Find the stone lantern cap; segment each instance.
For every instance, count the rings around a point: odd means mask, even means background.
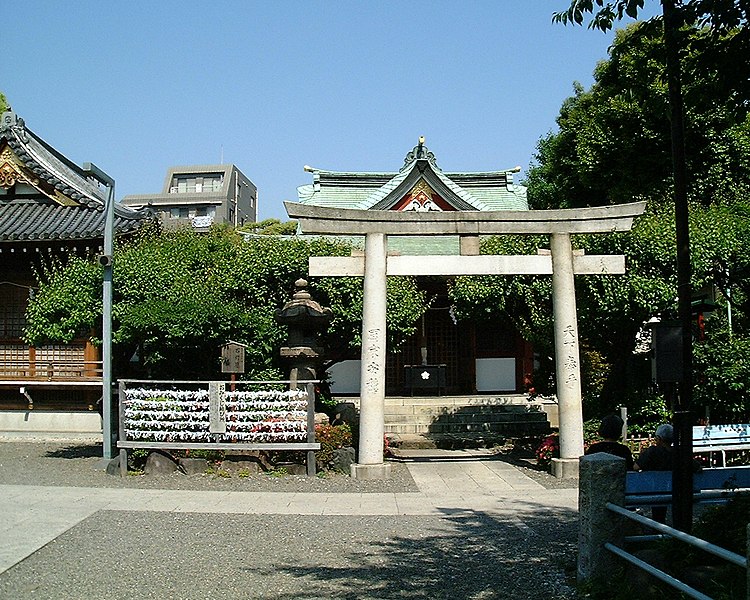
[[[275,318],[278,323],[286,325],[292,325],[306,329],[321,329],[326,326],[332,317],[332,312],[330,308],[323,307],[313,299],[307,289],[308,282],[304,279],[300,278],[294,283],[297,290],[293,295],[293,299],[285,304],[282,309],[276,311]]]

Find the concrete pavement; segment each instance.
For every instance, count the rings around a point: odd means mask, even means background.
[[[98,511],[118,511],[255,515],[326,515],[367,516],[376,515],[445,516],[478,511],[511,522],[520,530],[527,528],[524,519],[543,509],[577,510],[577,489],[547,489],[514,466],[499,460],[492,460],[488,452],[483,450],[446,451],[436,450],[401,451],[400,459],[404,461],[420,491],[409,493],[319,493],[204,491],[74,487],[49,487],[26,485],[0,485],[0,574]]]

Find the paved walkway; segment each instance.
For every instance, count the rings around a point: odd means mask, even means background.
[[[431,450],[402,451],[402,457],[420,491],[413,493],[300,493],[162,490],[0,485],[0,574],[98,511],[148,511],[178,513],[336,515],[411,515],[444,516],[479,511],[511,521],[521,530],[527,527],[523,518],[543,508],[573,510],[577,508],[577,489],[548,489],[526,476],[516,467],[498,460],[488,460],[487,452],[480,450],[451,451]]]

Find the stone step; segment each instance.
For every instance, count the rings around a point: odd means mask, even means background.
[[[503,434],[509,436],[543,435],[551,430],[548,422],[535,421],[535,422],[490,423],[458,424],[439,424],[435,423],[429,424],[406,423],[400,424],[385,424],[385,433],[390,434],[465,434],[472,433]]]
[[[453,450],[473,448],[491,448],[504,445],[508,438],[502,434],[482,433],[465,433],[463,434],[387,434],[392,448],[397,449],[393,452],[394,456],[399,457],[398,449],[444,449]]]
[[[449,406],[439,405],[391,405],[385,404],[384,411],[386,415],[426,415],[437,416],[445,414],[469,413],[478,414],[502,413],[507,414],[527,414],[531,412],[541,412],[538,406],[534,405],[453,405]]]
[[[429,426],[429,431],[435,433],[454,433],[473,432],[512,433],[516,434],[522,432],[529,434],[532,433],[544,433],[550,430],[547,420],[543,421],[488,422],[458,423],[434,423]]]
[[[386,410],[385,419],[386,424],[409,423],[459,423],[488,422],[547,421],[547,414],[541,411],[520,413],[490,412],[454,412],[406,414],[392,414]]]
[[[527,395],[517,394],[515,395],[485,396],[391,396],[385,397],[385,406],[416,406],[420,405],[435,406],[461,406],[488,405],[521,406],[530,404]]]

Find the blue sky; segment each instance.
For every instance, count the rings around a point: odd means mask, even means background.
[[[160,192],[169,165],[235,163],[259,188],[260,217],[287,219],[281,201],[296,200],[296,188],[311,181],[303,166],[346,171],[397,171],[421,134],[445,171],[481,171],[530,166],[538,139],[555,128],[555,117],[576,80],[589,87],[596,62],[605,58],[614,35],[550,23],[552,12],[566,8],[568,0],[497,0],[456,2],[220,1],[24,1],[5,13],[0,88],[26,125],[76,163],[93,162],[116,179],[116,196]]]

